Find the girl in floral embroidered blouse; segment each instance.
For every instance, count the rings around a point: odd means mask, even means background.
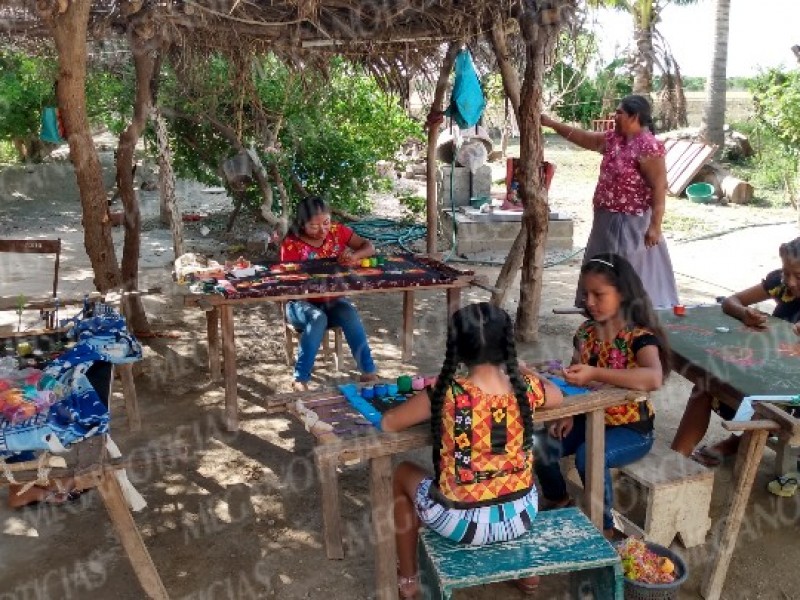
[[[650,103],[643,96],[631,95],[621,101],[615,113],[615,126],[613,130],[602,132],[590,132],[558,122],[546,115],[542,115],[541,122],[569,141],[585,149],[603,153],[598,181],[593,198],[594,210],[593,225],[584,255],[584,262],[596,254],[609,252],[621,255],[632,264],[653,304],[660,307],[668,307],[678,304],[678,294],[670,257],[662,232],[662,224],[665,208],[666,183],[665,146],[653,135]],[[576,295],[576,306],[582,306],[583,292],[579,285]]]
[[[376,369],[363,325],[356,309],[348,299],[343,297],[291,301],[286,304],[286,316],[289,324],[301,333],[297,360],[295,364],[293,390],[307,390],[316,356],[327,328],[337,326],[341,327],[357,365],[362,374],[361,381],[377,380]],[[356,264],[359,260],[373,255],[376,251],[370,241],[357,235],[349,227],[332,221],[329,207],[322,198],[311,196],[303,199],[298,205],[291,229],[281,244],[280,261],[303,261],[321,258],[337,258],[340,265],[351,266]]]
[[[669,351],[666,338],[638,276],[629,262],[616,254],[601,254],[590,259],[581,269],[581,284],[586,293],[585,306],[590,318],[579,327],[575,335],[572,363],[564,372],[567,383],[580,386],[595,383],[645,391],[657,390],[669,372]],[[634,462],[647,454],[653,445],[654,409],[648,400],[642,403],[632,402],[607,409],[605,416],[605,474],[603,528],[608,537],[613,536],[613,521],[611,513],[613,494],[609,469]],[[543,497],[554,507],[566,506],[570,501],[558,462],[562,456],[575,454],[576,467],[583,480],[585,476],[586,458],[586,443],[585,416],[559,420],[553,423],[537,445],[536,471]]]
[[[482,545],[514,539],[535,526],[537,499],[532,470],[533,409],[541,405],[555,406],[562,401],[561,392],[551,383],[519,368],[514,340],[513,325],[506,311],[484,302],[467,306],[453,314],[449,323],[444,363],[434,388],[420,392],[398,407],[385,413],[381,423],[383,431],[398,431],[430,419],[433,436],[434,477],[415,464],[406,462],[397,467],[394,477],[395,521],[401,598],[413,598],[418,591],[416,550],[420,523],[458,543]],[[538,577],[517,580],[516,586],[529,593],[538,585]],[[468,369],[467,377],[455,377],[459,362]]]

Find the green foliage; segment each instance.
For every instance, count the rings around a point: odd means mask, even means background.
[[[17,162],[18,157],[18,153],[14,147],[12,142],[5,140],[0,140],[0,164]]]
[[[756,78],[752,83],[752,88],[756,120],[769,130],[773,132],[776,137],[788,150],[796,155],[800,154],[800,71],[784,71],[777,69],[770,69]]]
[[[102,125],[118,137],[126,128],[132,117],[135,92],[135,76],[132,64],[127,64],[114,72],[104,68],[100,65],[94,66],[87,73],[86,91],[87,101],[87,111],[90,123],[94,125]]]
[[[728,163],[732,173],[753,185],[756,191],[756,199],[765,205],[786,206],[790,201],[786,191],[791,191],[798,174],[798,155],[787,148],[771,129],[754,119],[749,121],[732,123],[730,128],[747,136],[755,152],[754,156]]]
[[[308,69],[301,73],[291,70],[269,54],[259,59],[245,82],[221,55],[207,61],[204,71],[191,74],[195,93],[189,97],[179,91],[187,85],[171,76],[162,87],[164,102],[172,101],[180,113],[189,117],[175,120],[172,127],[176,171],[210,184],[221,184],[217,166],[235,153],[230,144],[208,121],[208,116],[232,129],[245,146],[255,148],[265,166],[276,164],[294,203],[300,196],[290,182],[297,181],[310,193],[325,196],[334,207],[358,214],[368,211],[367,193],[372,189],[385,188],[386,184],[375,169],[376,161],[392,157],[402,142],[411,136],[421,137],[421,128],[406,115],[395,98],[382,92],[374,79],[358,68],[341,60],[332,60],[325,75]],[[244,191],[248,205],[257,206],[262,203],[261,192],[255,184]],[[278,144],[268,150],[264,148],[267,133],[274,130],[279,122]]]
[[[413,190],[407,189],[398,192],[397,197],[399,202],[408,212],[412,218],[418,218],[422,216],[426,213],[427,205],[427,199],[422,196],[416,195]]]
[[[0,140],[25,139],[38,136],[42,107],[55,105],[54,85],[57,69],[55,61],[51,59],[30,57],[20,52],[0,51]]]

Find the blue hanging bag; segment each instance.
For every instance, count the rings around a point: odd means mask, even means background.
[[[455,59],[455,80],[451,96],[451,102],[445,113],[453,118],[461,129],[472,127],[478,123],[484,110],[486,103],[478,75],[476,71],[469,50],[461,50]]]
[[[42,114],[40,138],[43,141],[55,144],[59,144],[66,143],[59,133],[58,116],[56,107],[44,107]]]

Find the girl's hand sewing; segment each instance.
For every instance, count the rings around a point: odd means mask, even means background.
[[[354,251],[347,247],[338,257],[337,261],[340,265],[347,266],[352,266],[356,264],[357,260],[356,260]]]
[[[596,368],[585,364],[574,364],[564,369],[564,374],[565,380],[569,383],[573,385],[583,386],[594,380],[595,376]]]

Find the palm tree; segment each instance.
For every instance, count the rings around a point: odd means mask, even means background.
[[[654,44],[654,37],[656,33],[656,26],[663,10],[668,4],[685,5],[696,3],[697,0],[588,0],[589,5],[598,8],[602,7],[611,8],[627,12],[633,16],[634,26],[634,38],[635,46],[633,71],[634,71],[633,93],[649,96],[653,89],[653,75],[654,65],[657,60]]]
[[[729,26],[730,0],[715,0],[715,22],[714,45],[710,73],[706,85],[706,102],[700,130],[700,134],[709,142],[717,145],[719,149],[723,149],[724,139],[724,128],[726,101],[726,75]]]

